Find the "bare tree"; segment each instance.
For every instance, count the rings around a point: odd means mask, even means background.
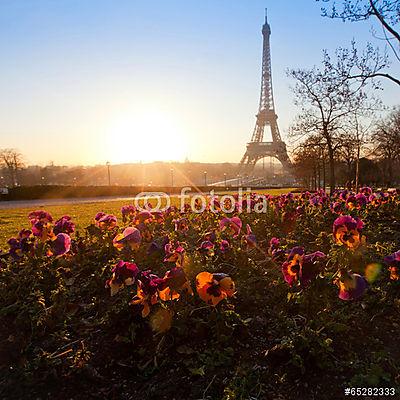
[[[375,131],[372,136],[372,141],[374,145],[374,153],[384,164],[387,170],[387,178],[386,183],[390,186],[393,182],[394,174],[393,174],[395,163],[400,161],[400,107],[394,111],[384,120],[378,123]]]
[[[322,15],[331,18],[338,18],[349,22],[365,21],[371,19],[376,20],[382,29],[382,38],[374,33],[375,38],[384,40],[388,47],[390,48],[395,60],[400,63],[400,0],[342,0],[338,8],[336,0],[315,0],[333,4],[330,9],[322,8]],[[378,50],[372,51],[372,46],[368,44],[366,52],[370,57],[360,59],[359,66],[360,72],[351,76],[354,79],[386,78],[400,86],[400,79],[390,74],[375,70],[374,65],[383,63],[386,67],[390,64],[386,53],[382,54]]]
[[[368,84],[365,80],[350,80],[346,78],[357,68],[357,60],[352,52],[346,49],[337,49],[334,61],[325,50],[321,68],[288,70],[288,75],[296,81],[293,91],[295,95],[295,104],[301,109],[291,130],[292,137],[302,138],[316,135],[322,138],[326,146],[329,165],[329,182],[331,191],[335,190],[335,159],[340,143],[341,136],[344,132],[344,127],[353,116],[368,116],[378,103],[376,99],[369,100],[366,89]]]
[[[17,179],[18,171],[24,167],[23,158],[21,154],[15,149],[0,149],[0,166],[8,171],[10,179],[11,186],[16,186],[18,182]]]

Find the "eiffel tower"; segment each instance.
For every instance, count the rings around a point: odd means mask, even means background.
[[[266,9],[265,19],[265,23],[262,28],[263,43],[262,75],[260,100],[258,113],[256,116],[256,124],[250,141],[247,145],[246,151],[241,160],[239,170],[242,173],[251,173],[259,160],[265,157],[273,157],[278,159],[281,163],[286,171],[290,170],[291,163],[286,150],[286,145],[282,140],[280,135],[275,111],[273,95],[271,65],[270,39],[271,29],[267,19],[267,11]],[[266,127],[270,127],[272,142],[264,142],[264,132]]]

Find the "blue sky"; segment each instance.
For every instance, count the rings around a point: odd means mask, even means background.
[[[322,50],[349,45],[353,37],[361,46],[371,39],[371,23],[348,24],[320,17],[321,4],[311,0],[282,1],[240,0],[195,0],[148,1],[122,0],[1,0],[0,5],[0,51],[3,59],[0,65],[0,147],[16,147],[23,153],[28,163],[89,164],[159,159],[172,159],[210,162],[239,161],[253,130],[259,100],[262,42],[261,29],[264,19],[264,8],[268,7],[271,35],[274,93],[280,128],[284,138],[296,112],[289,86],[293,83],[285,75],[286,68],[314,66],[321,60]],[[386,82],[381,97],[388,106],[398,102],[398,87]]]

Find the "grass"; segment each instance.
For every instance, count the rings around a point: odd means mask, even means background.
[[[18,233],[20,229],[29,227],[29,222],[27,216],[29,212],[35,209],[44,209],[49,212],[56,220],[64,215],[69,215],[75,223],[78,231],[83,231],[85,227],[91,224],[96,213],[101,211],[106,213],[115,214],[118,218],[121,216],[120,211],[121,207],[130,203],[128,200],[115,200],[89,203],[67,203],[63,205],[56,205],[24,207],[7,209],[0,209],[0,247],[3,251],[7,251],[7,242],[9,238],[14,236]],[[263,194],[278,195],[283,193],[287,193],[296,189],[286,188],[284,189],[269,189],[257,191],[258,193]],[[179,206],[179,198],[173,197],[171,203]],[[228,192],[224,194],[234,193]]]

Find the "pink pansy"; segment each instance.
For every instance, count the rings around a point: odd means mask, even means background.
[[[204,254],[209,256],[213,256],[214,254],[214,244],[210,241],[203,241],[198,249],[200,252]]]
[[[60,256],[65,254],[69,252],[71,247],[71,239],[69,235],[65,233],[59,233],[53,238],[51,243],[53,249],[52,253],[56,256]]]
[[[70,216],[66,215],[64,215],[64,216],[57,220],[54,225],[54,229],[53,230],[55,234],[62,233],[70,234],[74,232],[75,230],[75,225],[72,221]]]
[[[116,226],[117,222],[117,218],[113,215],[104,213],[105,212],[98,212],[95,217],[95,224],[102,230],[111,230]]]
[[[44,222],[45,223],[52,222],[53,220],[52,216],[47,212],[43,210],[38,210],[31,212],[28,214],[28,218],[32,224],[33,224],[38,221]]]
[[[184,257],[185,251],[183,247],[177,242],[174,247],[173,245],[169,243],[165,245],[164,250],[165,248],[165,255],[164,262],[175,262],[176,266],[181,267],[183,267],[184,263]]]
[[[226,230],[235,238],[239,236],[242,226],[242,222],[240,218],[238,217],[234,217],[230,218],[226,217],[221,220],[219,225],[221,231],[225,231]]]
[[[220,252],[224,254],[228,251],[229,251],[230,247],[230,245],[229,241],[225,240],[222,240],[219,247]]]
[[[338,278],[334,281],[339,288],[339,293],[338,297],[343,300],[347,301],[351,300],[355,300],[361,297],[364,293],[368,286],[366,279],[362,276],[358,274],[352,273],[343,269],[339,271]]]
[[[139,248],[142,238],[142,236],[140,230],[134,227],[127,227],[123,232],[122,234],[119,234],[114,238],[113,243],[116,248],[121,249],[123,248],[126,243],[132,250],[136,250]]]
[[[134,284],[136,278],[139,273],[139,269],[135,263],[125,262],[121,260],[114,266],[112,272],[113,274],[111,279],[106,282],[106,288],[111,288],[111,296],[114,296],[121,289],[125,286],[129,286]]]
[[[253,248],[257,246],[257,241],[256,237],[253,233],[249,224],[246,224],[246,231],[247,233],[243,238],[244,243],[246,244],[248,248]]]
[[[151,212],[146,210],[139,212],[135,217],[135,224],[137,225],[141,224],[145,224],[149,223],[153,220],[153,216]]]

